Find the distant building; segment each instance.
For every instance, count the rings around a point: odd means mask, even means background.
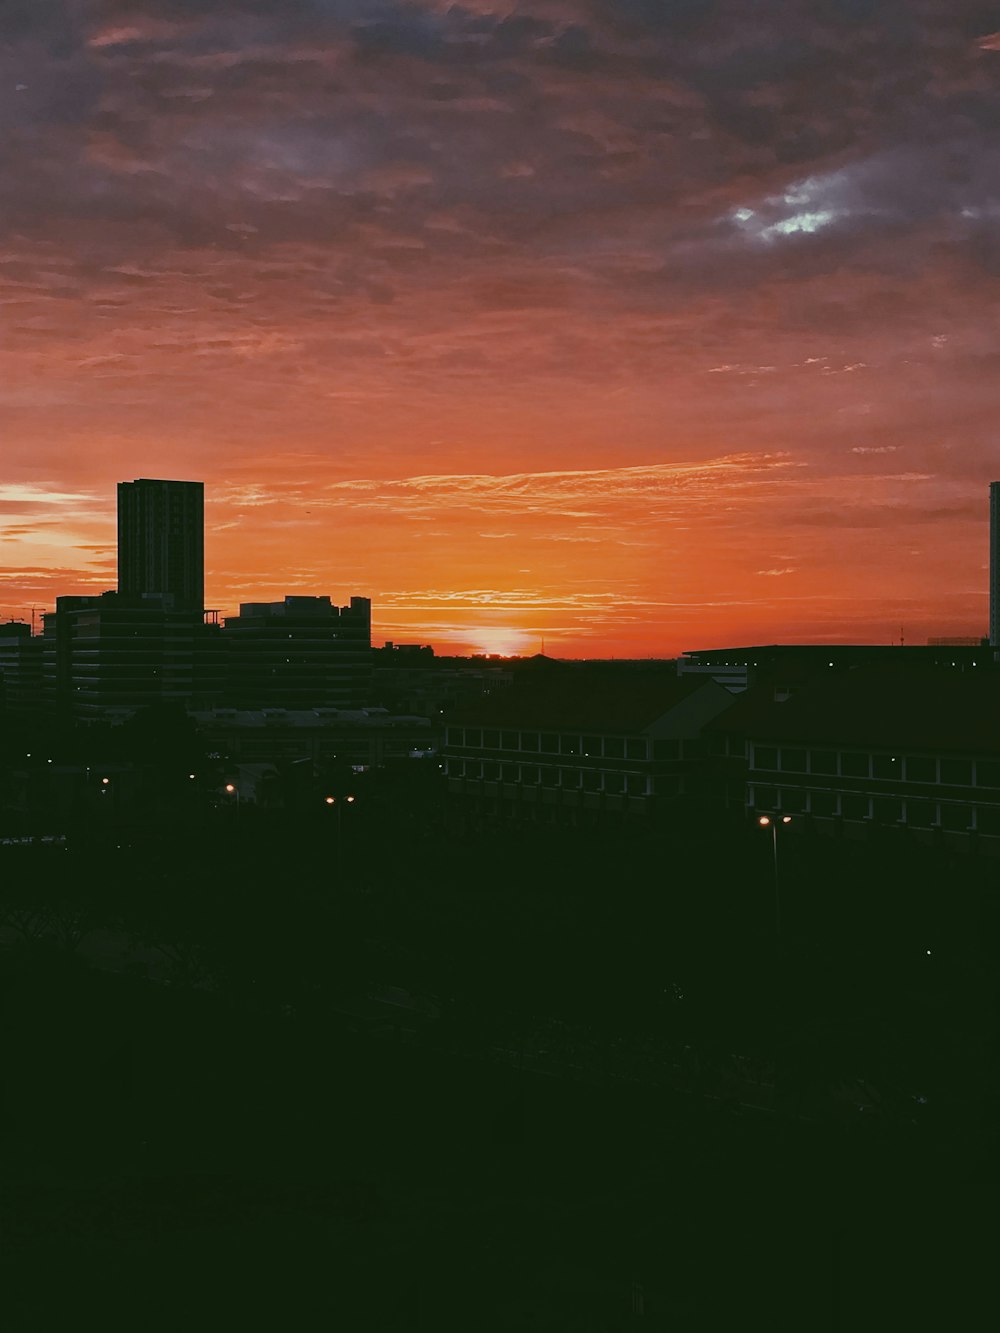
[[[840,671],[883,664],[898,668],[945,667],[958,670],[985,669],[989,664],[989,654],[982,649],[982,640],[974,639],[967,645],[933,642],[928,645],[900,646],[881,644],[857,645],[831,644],[776,644],[687,651],[678,660],[677,669],[679,676],[706,675],[734,693],[740,693],[761,678],[774,678],[784,672],[799,680],[831,670]]]
[[[177,607],[200,612],[204,605],[204,486],[201,482],[143,479],[118,483],[118,592],[127,597],[159,596],[171,597]]]
[[[1000,650],[1000,482],[992,482],[990,488],[990,541],[989,564],[990,593],[989,616],[989,644],[994,651]]]
[[[48,708],[65,717],[97,720],[129,715],[142,707],[167,702],[188,705],[218,701],[222,683],[218,627],[204,626],[200,609],[178,607],[172,596],[129,596],[109,591],[101,596],[58,597],[55,611],[45,615],[43,649],[43,687]]]
[[[944,636],[929,638],[927,642],[929,647],[959,647],[984,648],[984,640],[979,636]]]
[[[280,709],[359,708],[369,701],[371,673],[371,600],[352,596],[349,606],[337,607],[326,596],[287,596],[280,602],[241,604],[239,616],[227,617],[222,633],[227,659],[226,704],[241,709]]]
[[[743,800],[749,815],[788,814],[816,831],[856,838],[903,831],[921,840],[1000,854],[1000,674],[996,672],[902,671],[873,667],[812,678],[790,697],[762,684],[746,693],[709,728],[726,746],[734,772],[744,775]]]
[[[711,680],[593,674],[584,668],[566,667],[468,706],[448,720],[444,752],[448,793],[481,817],[577,825],[632,818],[647,820],[683,800],[712,800],[716,795],[711,758],[702,732],[707,723],[734,704],[731,694]]]
[[[11,621],[0,624],[0,710],[11,712],[31,711],[40,707],[42,700],[42,637],[32,635],[32,627],[26,623]]]
[[[380,709],[339,710],[335,708],[246,710],[220,707],[192,713],[208,745],[233,764],[296,764],[304,760],[318,767],[336,762],[359,769],[377,768],[391,761],[409,759],[416,749],[423,753],[436,749],[441,733],[427,718],[393,716]]]

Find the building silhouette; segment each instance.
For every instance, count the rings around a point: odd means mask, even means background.
[[[204,604],[204,484],[200,482],[144,479],[118,483],[118,592],[127,597],[155,596],[172,598],[176,607],[201,612]]]
[[[219,700],[224,678],[219,627],[203,625],[201,610],[176,605],[172,594],[133,596],[110,591],[99,596],[58,597],[55,611],[44,616],[44,696],[49,709],[62,716],[82,720],[126,716],[140,708],[163,703],[209,706]]]
[[[989,616],[989,644],[995,652],[1000,648],[1000,482],[992,482],[990,488],[990,539],[989,572],[990,603]]]
[[[368,702],[371,678],[371,600],[354,596],[347,607],[334,607],[329,596],[287,596],[279,602],[241,604],[239,616],[226,617],[222,633],[227,663],[226,704],[244,709],[358,708]]]

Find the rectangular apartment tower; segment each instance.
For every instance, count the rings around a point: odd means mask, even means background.
[[[118,483],[118,592],[130,596],[154,595],[172,597],[176,608],[201,611],[204,605],[204,484],[200,482],[144,479]]]
[[[996,650],[1000,649],[1000,482],[992,482],[990,488],[990,542],[989,565],[989,642],[992,649]]]

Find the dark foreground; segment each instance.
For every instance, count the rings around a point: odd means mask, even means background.
[[[622,1080],[569,1081],[442,1053],[426,1040],[347,1036],[316,1016],[286,1018],[235,1009],[218,998],[100,972],[53,954],[5,954],[2,1198],[5,1326],[12,1329],[278,1326],[287,1328],[612,1330],[633,1324],[674,1329],[789,1328],[808,1330],[973,1327],[994,1260],[996,1172],[982,1136],[909,1134],[872,1124],[814,1125]]]

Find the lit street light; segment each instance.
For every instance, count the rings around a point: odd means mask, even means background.
[[[780,941],[781,931],[781,912],[777,830],[779,823],[785,827],[792,822],[792,817],[788,815],[776,816],[761,815],[757,821],[759,826],[763,828],[770,828],[772,837],[773,864],[775,899],[775,931],[776,939]]]
[[[237,821],[239,819],[240,809],[240,794],[238,786],[231,782],[224,785],[224,790],[227,795],[235,796],[236,810]]]
[[[338,798],[328,794],[324,799],[324,803],[327,807],[336,809],[337,819],[336,859],[338,880],[340,875],[342,859],[342,820],[343,804],[354,804],[357,798],[352,794]]]

